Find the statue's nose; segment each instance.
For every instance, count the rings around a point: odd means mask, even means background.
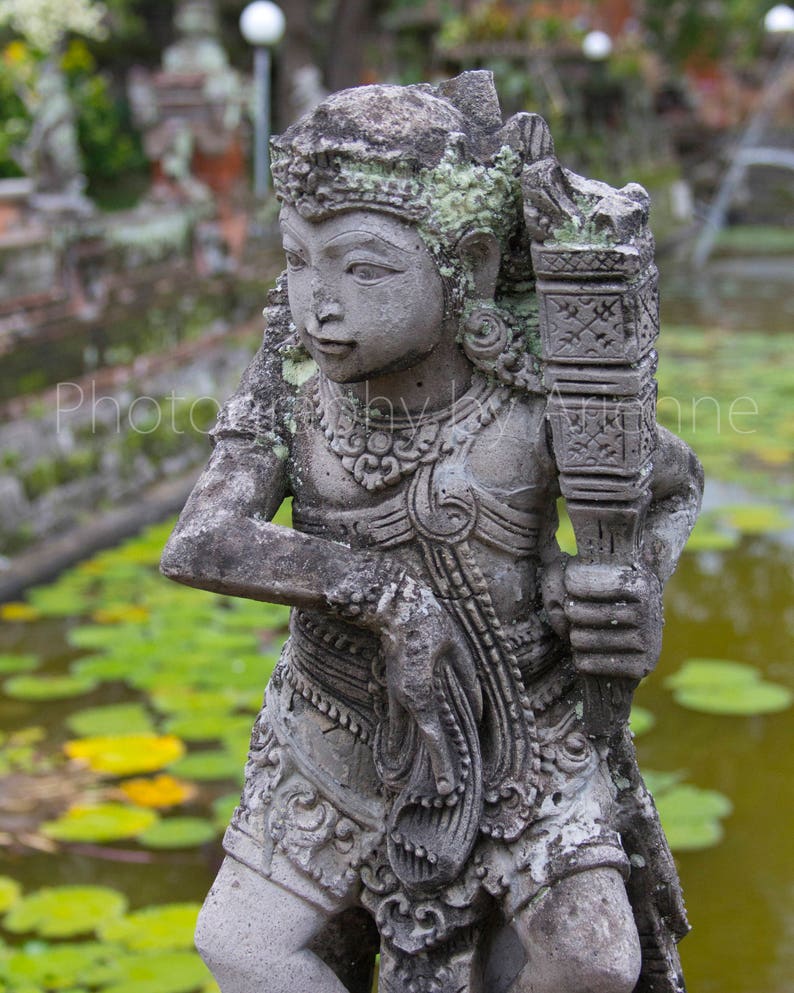
[[[323,298],[316,303],[315,308],[315,314],[320,324],[324,323],[331,320],[337,320],[341,318],[342,314],[341,306],[337,300],[327,298]]]
[[[339,320],[342,315],[342,309],[338,300],[331,294],[329,294],[327,288],[322,286],[317,286],[312,294],[311,307],[311,312],[313,320],[320,326],[328,321]]]
[[[306,319],[306,329],[309,334],[317,335],[323,326],[329,322],[341,319],[342,315],[342,309],[339,302],[325,296],[318,297],[312,299]]]

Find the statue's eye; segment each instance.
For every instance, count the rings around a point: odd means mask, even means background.
[[[376,283],[394,274],[397,270],[389,267],[368,262],[360,262],[358,263],[351,263],[347,268],[347,272],[351,274],[357,283],[368,285]]]
[[[305,262],[297,253],[285,249],[285,254],[288,267],[291,271],[299,270],[305,267]]]

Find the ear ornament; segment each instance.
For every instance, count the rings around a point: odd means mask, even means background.
[[[476,367],[481,368],[486,364],[490,368],[499,355],[508,349],[512,336],[506,314],[495,305],[484,303],[472,309],[464,320],[462,346],[465,354]]]

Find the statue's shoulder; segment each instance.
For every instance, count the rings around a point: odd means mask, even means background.
[[[533,487],[542,489],[553,484],[557,474],[556,466],[550,449],[546,416],[547,396],[541,393],[508,390],[493,419],[478,436],[470,449],[469,462],[475,477],[485,484],[491,483],[503,487],[515,487],[531,481]]]

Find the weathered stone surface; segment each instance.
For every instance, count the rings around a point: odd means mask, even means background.
[[[647,196],[636,184],[619,191],[572,175],[557,163],[547,126],[537,115],[520,114],[504,124],[490,74],[477,72],[434,86],[358,88],[331,96],[273,143],[287,270],[269,297],[266,338],[214,428],[215,451],[165,550],[162,569],[177,581],[224,593],[292,605],[291,632],[253,732],[242,798],[224,840],[228,855],[198,921],[197,944],[225,993],[367,993],[373,956],[372,929],[342,928],[342,915],[367,910],[380,940],[379,993],[682,993],[677,942],[688,929],[673,861],[637,764],[626,721],[633,688],[657,663],[662,629],[661,594],[697,515],[703,479],[691,451],[655,423],[655,350],[658,322]],[[580,546],[577,557],[563,556],[555,539],[559,493],[565,496]],[[287,494],[293,497],[294,531],[267,523]]]

